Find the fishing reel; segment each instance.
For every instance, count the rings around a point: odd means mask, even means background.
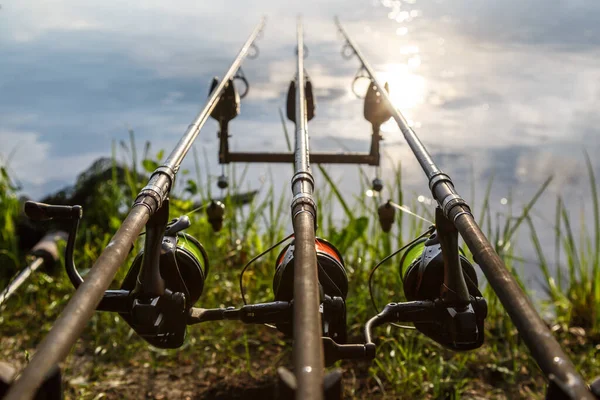
[[[345,302],[348,292],[348,279],[342,255],[332,244],[321,238],[317,238],[315,244],[317,257],[318,273],[322,310],[323,335],[331,338],[340,343],[346,343],[346,311]],[[273,289],[276,301],[293,302],[294,284],[294,255],[295,245],[294,241],[283,248],[277,257],[276,268],[273,283]],[[285,334],[291,336],[293,331],[292,322],[285,321],[276,324],[277,328]]]
[[[182,346],[186,332],[186,319],[188,311],[198,300],[202,293],[209,266],[208,257],[202,245],[190,235],[182,232],[190,226],[189,217],[183,216],[170,222],[165,229],[161,223],[147,229],[145,247],[135,258],[121,286],[121,291],[127,291],[133,299],[128,312],[120,312],[121,317],[141,336],[153,346],[163,348],[174,348]],[[98,308],[106,307],[107,301],[103,300]],[[160,228],[161,224],[165,232],[161,239]],[[168,215],[168,209],[161,211]],[[157,229],[150,233],[148,229]]]
[[[404,293],[408,301],[431,301],[438,302],[447,312],[440,312],[441,319],[414,322],[415,328],[426,336],[434,340],[444,346],[456,351],[460,351],[476,349],[483,344],[484,322],[487,312],[487,306],[478,287],[477,275],[473,266],[463,254],[458,254],[458,242],[454,248],[452,239],[440,234],[440,219],[436,218],[438,231],[433,233],[429,238],[419,240],[406,250],[402,256],[400,263],[400,273],[402,278]],[[451,281],[461,286],[465,283],[467,290],[466,297],[463,288],[452,288]],[[402,277],[402,270],[406,271]]]
[[[458,242],[458,232],[453,223],[444,216],[439,206],[436,210],[436,220],[435,231],[428,237],[414,241],[404,252],[400,261],[400,276],[403,283],[403,289],[408,303],[392,303],[387,305],[383,312],[374,317],[374,327],[383,321],[392,323],[395,318],[405,322],[413,322],[416,329],[425,335],[446,347],[455,351],[464,351],[480,347],[484,340],[484,321],[487,315],[487,304],[478,288],[478,279],[474,267],[459,249]],[[394,214],[393,209],[389,202],[378,209],[383,231],[389,231]],[[405,315],[405,310],[416,305],[420,306]]]
[[[186,335],[187,317],[192,306],[201,296],[209,267],[208,257],[202,245],[194,237],[182,232],[190,226],[190,220],[186,215],[168,222],[169,205],[168,200],[151,216],[146,225],[144,248],[136,255],[126,276],[118,290],[107,290],[97,307],[98,311],[118,312],[134,331],[152,345],[159,348],[176,348],[182,345]],[[72,224],[65,252],[65,265],[67,274],[76,289],[83,283],[83,279],[79,273],[73,259],[75,240],[82,212],[81,206],[53,206],[41,203],[27,202],[25,209],[27,214],[34,219],[50,219],[54,218],[71,219]]]

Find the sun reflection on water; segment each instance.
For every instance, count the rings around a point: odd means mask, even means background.
[[[426,91],[426,81],[424,77],[414,72],[410,65],[410,60],[408,64],[389,64],[385,66],[383,71],[378,74],[382,82],[389,82],[390,94],[394,106],[402,110],[410,110],[423,103]]]

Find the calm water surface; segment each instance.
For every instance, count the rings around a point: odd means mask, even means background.
[[[260,46],[260,58],[245,61],[243,69],[251,84],[251,94],[242,102],[242,114],[230,125],[233,149],[286,150],[278,109],[284,106],[287,87],[294,74],[295,16],[304,15],[305,41],[310,53],[305,65],[316,89],[318,115],[309,125],[312,149],[367,151],[371,127],[362,117],[362,104],[349,89],[359,62],[340,57],[341,41],[332,20],[337,14],[383,80],[389,81],[394,102],[403,111],[442,169],[453,177],[460,193],[479,205],[489,178],[495,177],[491,200],[494,213],[506,212],[505,200],[511,196],[516,206],[525,203],[549,175],[555,176],[551,187],[538,204],[536,218],[544,244],[553,255],[552,220],[557,193],[563,194],[577,221],[588,218],[590,191],[584,168],[583,148],[595,159],[596,174],[600,175],[599,151],[600,45],[600,3],[594,0],[546,1],[489,0],[321,1],[168,1],[93,2],[69,0],[3,2],[0,11],[0,155],[15,173],[27,194],[37,197],[68,184],[97,157],[111,155],[111,141],[127,140],[127,129],[133,129],[140,144],[149,139],[155,151],[172,148],[205,101],[211,77],[223,73],[262,14],[269,18]],[[416,198],[428,203],[427,181],[395,125],[386,123],[382,175],[390,180],[392,164],[401,161],[408,202]],[[281,191],[289,192],[288,169],[254,165],[246,185],[258,189],[270,174]],[[216,123],[208,122],[195,145],[200,155],[205,150],[212,175],[221,173],[217,161]],[[358,194],[357,167],[335,167],[329,170],[349,196]],[[523,244],[522,254],[532,254],[528,245]]]

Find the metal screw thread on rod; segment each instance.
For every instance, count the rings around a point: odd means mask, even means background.
[[[309,400],[319,400],[323,398],[323,382],[324,360],[323,356],[321,319],[319,310],[320,296],[315,241],[316,206],[313,197],[314,183],[309,164],[309,144],[307,128],[307,114],[305,93],[304,56],[303,31],[301,19],[298,17],[297,30],[297,63],[295,113],[296,132],[295,139],[295,172],[292,182],[293,199],[292,204],[292,219],[295,238],[294,261],[294,336],[293,353],[295,372],[297,382],[296,399]]]
[[[452,220],[477,262],[481,267],[487,279],[505,308],[533,356],[546,376],[554,375],[579,399],[594,399],[585,382],[537,312],[528,298],[519,286],[474,220],[464,202],[448,208],[445,199],[460,199],[453,186],[449,177],[441,172],[416,134],[409,126],[402,114],[396,109],[383,85],[376,79],[374,71],[336,17],[335,22],[346,41],[379,91],[403,134],[407,142],[428,178],[434,196],[447,213],[447,217]],[[439,178],[432,184],[434,178]]]
[[[38,347],[31,361],[6,395],[5,400],[16,400],[31,399],[51,369],[67,356],[71,348],[80,336],[119,268],[125,260],[133,244],[152,213],[156,211],[168,195],[181,162],[185,156],[206,120],[216,105],[227,82],[232,78],[265,24],[264,17],[254,30],[238,54],[220,83],[212,94],[204,107],[189,127],[164,164],[153,173],[147,185],[139,194],[134,205],[119,229],[94,264],[82,283],[66,306],[48,334]]]

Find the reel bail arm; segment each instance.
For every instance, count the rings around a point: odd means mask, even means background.
[[[366,344],[373,344],[373,339],[372,335],[373,329],[384,324],[396,322],[429,323],[439,323],[441,320],[441,326],[445,327],[445,334],[451,334],[454,338],[454,346],[450,348],[457,351],[470,350],[478,347],[483,343],[475,342],[471,339],[472,326],[472,322],[471,318],[458,317],[455,309],[446,305],[441,301],[423,300],[425,301],[412,301],[400,303],[389,303],[382,311],[367,322],[364,329]],[[469,313],[475,315],[478,320],[483,320],[487,315],[487,304],[482,297],[471,299],[467,308]],[[439,342],[447,347],[451,347],[443,343]]]

